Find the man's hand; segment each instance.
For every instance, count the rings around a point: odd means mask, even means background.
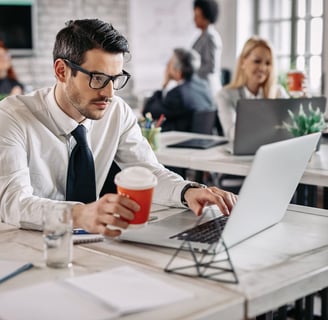
[[[72,210],[73,222],[74,227],[82,228],[91,233],[100,233],[105,236],[114,237],[121,235],[121,229],[126,229],[130,225],[128,221],[134,219],[134,213],[140,211],[140,206],[134,201],[124,196],[117,194],[106,194],[96,201],[88,204],[78,204],[74,206]],[[108,225],[114,228],[108,229],[107,225]]]
[[[230,215],[231,211],[237,200],[237,195],[223,190],[213,186],[214,187],[202,188],[190,188],[185,192],[184,197],[188,204],[188,206],[197,216],[201,215],[204,206],[208,205],[212,205],[214,204],[218,206],[221,211],[224,215]]]

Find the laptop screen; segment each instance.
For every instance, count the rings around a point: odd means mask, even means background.
[[[291,119],[289,115],[288,110],[298,113],[300,105],[302,104],[306,114],[308,111],[308,106],[311,104],[314,110],[318,107],[322,112],[325,112],[326,106],[326,97],[314,97],[312,98],[284,99],[240,99],[237,104],[236,117],[235,136],[233,146],[233,153],[236,155],[253,155],[261,145],[279,141],[291,138],[293,136],[283,126],[283,122],[289,123]]]

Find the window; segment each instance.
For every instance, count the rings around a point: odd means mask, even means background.
[[[271,41],[275,51],[278,73],[283,76],[289,69],[297,69],[305,72],[308,79],[308,89],[311,94],[316,95],[321,95],[323,90],[322,85],[323,32],[323,0],[255,0],[255,33]]]

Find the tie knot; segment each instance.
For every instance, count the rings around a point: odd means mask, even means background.
[[[86,128],[82,125],[78,125],[71,133],[79,145],[83,145],[87,146],[86,132]]]

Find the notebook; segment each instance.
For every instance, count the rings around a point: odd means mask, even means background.
[[[99,242],[104,240],[104,236],[100,234],[97,234],[89,233],[82,229],[78,228],[74,228],[72,237],[73,239],[73,244],[79,244],[95,242]]]
[[[204,149],[207,149],[215,146],[222,145],[228,143],[228,140],[226,139],[219,140],[215,139],[205,138],[191,138],[178,143],[167,145],[167,147],[182,148]]]
[[[231,147],[233,155],[254,155],[257,149],[262,145],[291,138],[292,136],[282,125],[284,121],[290,124],[291,120],[287,110],[290,110],[297,114],[301,103],[306,114],[310,103],[315,110],[318,106],[322,112],[325,112],[326,106],[326,97],[311,97],[313,98],[281,99],[240,99],[237,104],[236,114],[235,137]]]
[[[309,135],[290,139],[262,146],[256,152],[250,171],[245,180],[239,193],[238,200],[229,217],[222,233],[222,238],[228,248],[276,224],[284,217],[286,210],[320,137],[320,132]],[[174,236],[195,226],[199,218],[194,215],[190,210],[178,213],[162,217],[149,223],[147,227],[137,230],[128,230],[123,232],[119,239],[128,241],[174,248],[180,248],[183,241]],[[217,217],[223,216],[215,206],[204,210],[203,222],[213,218],[212,212]],[[208,250],[209,244],[194,241],[191,246],[196,250],[201,251]],[[211,250],[216,251],[215,246],[211,246]]]

